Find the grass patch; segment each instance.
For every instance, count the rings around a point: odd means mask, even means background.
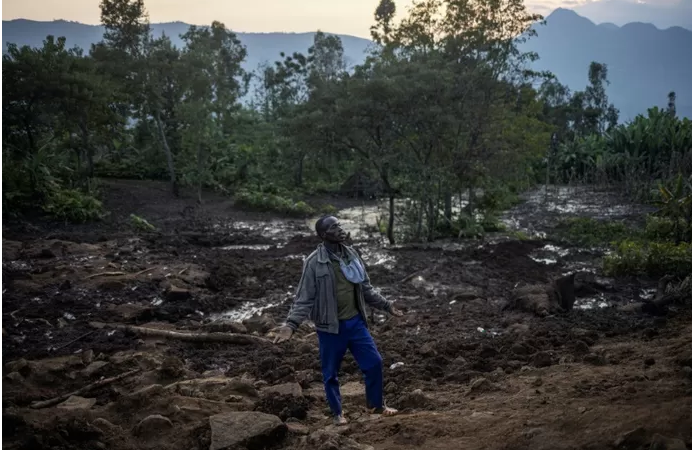
[[[73,223],[83,223],[102,219],[105,215],[101,201],[91,195],[87,194],[75,189],[59,189],[49,195],[45,204],[42,208],[47,215],[52,218],[58,220]]]

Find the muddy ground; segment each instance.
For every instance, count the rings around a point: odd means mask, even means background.
[[[602,278],[591,250],[557,248],[548,238],[529,241],[502,239],[442,248],[381,248],[379,237],[360,233],[356,244],[366,255],[372,282],[407,314],[402,319],[377,315],[372,331],[384,359],[387,403],[403,412],[398,418],[381,418],[365,411],[359,371],[350,355],[344,362],[341,380],[348,427],[336,429],[330,425],[320,379],[316,337],[307,323],[293,340],[280,346],[270,345],[271,330],[285,318],[304,258],[318,244],[305,221],[237,211],[227,199],[209,195],[204,206],[196,206],[193,197],[170,199],[165,184],[112,181],[105,186],[106,206],[112,213],[104,222],[79,227],[42,223],[3,223],[3,449],[219,449],[223,448],[358,449],[605,449],[692,448],[692,311],[680,304],[658,317],[623,311],[622,306],[651,297],[656,280]],[[514,289],[529,284],[545,283],[578,269],[575,310],[545,317],[504,308]],[[259,338],[249,343],[190,342],[136,334],[118,324],[190,332],[226,332]],[[103,386],[96,386],[49,407],[36,404],[130,371],[128,376]],[[133,212],[160,228],[156,233],[137,233],[127,222]],[[327,199],[338,207],[354,207],[354,201]],[[267,308],[249,319],[254,308]]]

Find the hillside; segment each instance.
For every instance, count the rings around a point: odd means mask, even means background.
[[[536,69],[551,71],[573,90],[582,90],[587,82],[587,71],[589,63],[594,60],[608,64],[611,84],[608,91],[611,100],[621,111],[621,119],[627,120],[655,105],[665,106],[668,92],[675,91],[678,96],[678,114],[692,118],[692,49],[692,31],[679,27],[662,30],[650,24],[632,23],[620,27],[611,23],[598,25],[570,10],[558,9],[547,17],[547,25],[538,27],[538,36],[525,45],[526,49],[538,52],[541,58],[535,65]],[[101,39],[103,27],[64,21],[40,22],[25,20],[3,21],[3,41],[25,45],[39,46],[46,35],[66,36],[69,44],[85,48]],[[254,71],[260,63],[277,61],[281,52],[291,53],[297,51],[305,52],[312,42],[313,33],[238,33],[239,38],[247,46],[249,56],[244,68]],[[353,36],[341,35],[349,65],[359,64],[362,60],[371,41]],[[189,25],[181,22],[153,24],[152,29],[157,36],[164,32],[178,45],[182,45],[179,35],[185,32]]]

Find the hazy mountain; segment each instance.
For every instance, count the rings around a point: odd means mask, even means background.
[[[663,29],[679,25],[692,31],[692,0],[669,1],[654,0],[650,2],[626,0],[601,0],[583,4],[575,7],[574,10],[581,15],[589,18],[597,23],[610,22],[620,26],[633,22],[642,22],[651,23],[658,27]]]
[[[592,60],[608,64],[610,85],[607,90],[610,99],[621,111],[621,119],[627,120],[655,105],[662,106],[667,105],[667,94],[671,91],[677,92],[677,110],[680,116],[692,117],[692,31],[679,27],[661,30],[649,23],[630,23],[620,27],[610,23],[598,25],[570,10],[558,9],[546,18],[547,25],[537,27],[538,36],[530,40],[524,47],[538,53],[541,59],[534,64],[536,69],[549,70],[556,74],[562,83],[566,84],[573,90],[582,90],[588,82],[588,66]]]
[[[538,37],[532,39],[525,45],[526,49],[538,52],[541,58],[535,65],[535,69],[551,71],[573,90],[583,90],[587,83],[588,65],[594,60],[608,64],[610,84],[608,91],[609,98],[621,111],[621,118],[627,120],[655,105],[662,106],[667,105],[667,94],[672,90],[678,94],[677,109],[679,114],[692,118],[692,31],[677,27],[661,30],[650,24],[632,23],[620,27],[612,23],[596,24],[570,10],[558,9],[547,17],[547,26],[537,26]],[[46,35],[65,36],[69,46],[76,45],[85,49],[102,38],[103,27],[64,21],[40,22],[25,20],[3,21],[3,43],[12,42],[22,45],[40,46]],[[245,64],[246,70],[255,70],[260,63],[277,61],[281,52],[291,53],[295,51],[305,52],[312,43],[313,33],[238,33],[239,38],[248,47],[248,59]],[[344,45],[346,57],[350,65],[361,63],[371,41],[353,36],[340,35]],[[188,25],[180,22],[151,25],[156,36],[164,32],[179,46],[183,44],[178,36],[187,30]]]

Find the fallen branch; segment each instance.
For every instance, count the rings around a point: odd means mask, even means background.
[[[96,332],[95,331],[95,330],[84,334],[69,342],[53,349],[53,351],[57,351],[67,347],[74,343],[79,341],[84,338]]]
[[[30,406],[33,409],[40,409],[52,406],[63,402],[72,396],[82,396],[97,388],[99,388],[138,373],[141,369],[135,369],[114,377],[103,379],[90,384],[70,393],[42,401],[33,402]]]
[[[135,273],[131,276],[135,277],[154,270],[158,267],[151,267],[146,269],[145,269]]]
[[[117,276],[126,275],[126,273],[124,272],[119,271],[117,272],[104,272],[91,275],[85,278],[90,279],[101,276]]]
[[[124,325],[112,325],[96,323],[90,323],[90,325],[96,328],[110,327],[118,330],[127,331],[146,337],[161,337],[169,339],[190,342],[210,342],[226,343],[238,345],[253,345],[258,344],[265,345],[271,342],[267,339],[256,336],[243,334],[214,332],[208,333],[194,332],[190,333],[157,329],[152,328]]]

